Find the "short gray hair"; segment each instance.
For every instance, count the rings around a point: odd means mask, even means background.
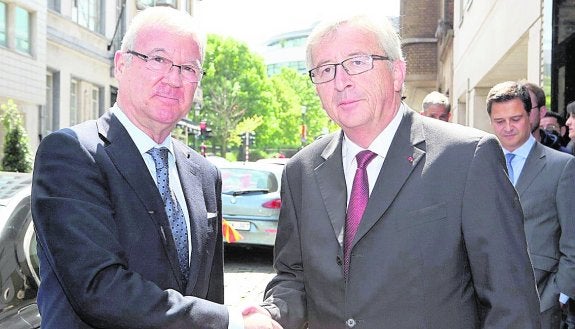
[[[122,40],[121,49],[123,51],[131,50],[134,46],[135,41],[140,31],[146,28],[163,27],[176,34],[185,36],[189,36],[198,43],[202,64],[205,55],[206,37],[197,24],[195,19],[186,12],[169,7],[159,6],[146,8],[136,15],[131,22]]]
[[[425,97],[422,103],[422,109],[425,111],[429,106],[434,105],[442,105],[449,114],[451,107],[449,100],[449,98],[445,95],[439,92],[435,91],[434,91],[425,96]]]
[[[320,23],[313,29],[308,38],[306,53],[306,62],[308,69],[312,69],[313,64],[312,53],[313,48],[328,35],[337,31],[340,26],[345,25],[356,27],[368,33],[374,34],[377,38],[380,46],[385,56],[389,57],[390,61],[399,60],[404,60],[403,54],[401,48],[401,42],[397,32],[386,17],[375,18],[364,14],[352,15],[339,16],[328,19]]]

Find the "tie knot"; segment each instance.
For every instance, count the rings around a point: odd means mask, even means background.
[[[151,155],[155,163],[157,171],[161,168],[167,168],[168,166],[168,154],[169,150],[164,147],[160,147],[162,148],[153,148],[146,152]]]
[[[513,153],[507,153],[505,156],[508,163],[511,163],[514,158],[516,155]]]
[[[360,168],[364,169],[377,155],[377,154],[369,150],[365,150],[358,153],[357,153],[356,157],[357,163],[357,167]]]

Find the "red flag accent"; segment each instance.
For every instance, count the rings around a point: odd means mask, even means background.
[[[226,242],[229,243],[233,243],[243,239],[243,236],[234,228],[224,219],[222,223],[223,236]]]

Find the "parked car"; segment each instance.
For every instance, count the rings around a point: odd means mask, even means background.
[[[265,158],[256,160],[256,162],[263,163],[272,163],[277,164],[284,165],[288,162],[290,158],[285,158],[285,157],[283,158]]]
[[[232,162],[218,166],[222,173],[222,218],[242,236],[236,241],[228,243],[247,245],[274,246],[281,203],[280,193],[283,165],[257,162]]]
[[[39,283],[39,264],[36,246],[36,238],[32,221],[30,205],[31,174],[0,172],[0,286],[1,290],[0,299],[0,328],[9,329],[40,328],[40,317],[36,301]]]

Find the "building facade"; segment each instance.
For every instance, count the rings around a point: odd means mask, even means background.
[[[406,102],[415,109],[420,109],[421,96],[434,89],[449,95],[452,105],[452,121],[491,132],[485,104],[487,93],[496,84],[503,81],[526,79],[543,87],[547,95],[547,107],[564,115],[566,104],[575,100],[575,25],[575,0],[536,0],[532,1],[512,0],[438,0],[434,1],[414,0],[401,0],[401,30],[408,67],[406,82]],[[436,62],[435,71],[427,65]]]

